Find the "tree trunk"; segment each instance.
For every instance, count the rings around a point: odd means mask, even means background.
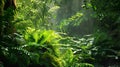
[[[15,28],[12,22],[14,19],[15,12],[16,6],[16,0],[0,0],[0,36],[11,34],[14,32]]]

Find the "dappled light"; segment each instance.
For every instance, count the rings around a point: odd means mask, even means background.
[[[0,0],[0,67],[120,67],[120,14],[120,1],[118,0]]]

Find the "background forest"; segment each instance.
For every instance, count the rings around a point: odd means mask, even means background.
[[[119,67],[120,65],[120,6],[120,1],[118,0],[0,0],[0,67]]]

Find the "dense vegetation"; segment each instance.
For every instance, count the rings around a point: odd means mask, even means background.
[[[17,0],[0,0],[0,67],[119,67],[120,65],[120,29],[120,10],[119,5],[120,7],[120,1],[118,0],[83,0],[79,1],[79,0],[74,1],[70,0]],[[73,8],[71,5],[78,2],[83,2],[79,6],[77,5],[76,9],[78,8],[80,9],[76,11],[69,8]],[[87,23],[89,24],[85,26],[81,26],[85,24],[83,23]],[[88,29],[88,28],[90,24],[92,28]],[[88,33],[85,33],[80,30],[83,30]],[[60,15],[62,14],[63,16]]]

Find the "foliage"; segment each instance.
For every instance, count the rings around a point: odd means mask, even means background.
[[[82,65],[83,65],[83,66],[84,67],[84,65],[87,66],[85,65],[88,64],[88,67],[90,63],[90,67],[91,66],[95,59],[92,57],[92,52],[91,54],[92,50],[92,45],[94,38],[90,35],[86,35],[88,36],[85,36],[82,38],[71,37],[65,36],[64,37],[61,41],[63,43],[62,48],[63,50],[71,48],[69,49],[72,49],[74,55],[73,58],[71,65],[72,64],[71,66],[75,67],[74,66],[78,67]],[[83,64],[85,63],[86,63],[87,64]]]
[[[83,13],[78,13],[80,12],[77,13],[66,20],[65,19],[63,24],[66,25],[70,24],[67,22],[78,21],[79,19],[79,18],[83,16]],[[65,22],[66,22],[66,23],[65,24]],[[76,23],[77,23],[78,22],[76,22]]]
[[[40,0],[42,1],[34,0],[26,0],[24,1],[18,0],[17,5],[18,3],[18,7],[17,10],[19,10],[16,15],[14,15],[14,9],[8,9],[3,13],[5,13],[4,17],[1,18],[0,22],[2,22],[1,28],[2,30],[0,33],[0,66],[9,67],[74,67],[73,64],[74,66],[76,60],[75,56],[72,50],[73,49],[68,48],[64,50],[65,49],[62,49],[61,45],[66,45],[59,42],[62,38],[58,33],[52,30],[45,30],[51,25],[50,21],[48,21],[51,17],[52,19],[50,12],[53,12],[60,7],[56,6],[54,6],[54,2],[51,0]],[[82,14],[81,13],[77,13],[76,15],[71,17],[69,20],[69,21],[73,21],[78,17],[82,16]],[[81,64],[77,64],[80,66],[82,65],[85,66],[91,66],[91,65],[87,63],[83,64],[85,63]],[[14,32],[14,29],[19,29],[20,33]],[[10,28],[13,32],[9,32],[9,28],[10,25],[13,28]],[[8,26],[6,26],[5,23],[9,23],[11,24]],[[8,27],[7,29],[5,30],[2,29],[5,27]],[[7,34],[3,33],[3,31],[7,32]],[[16,17],[15,19],[13,18],[14,16]],[[14,23],[16,27],[16,28],[14,26]],[[21,33],[22,30],[22,33],[23,34],[19,34]],[[83,49],[84,51],[84,47],[85,47],[84,45]],[[21,29],[25,29],[23,30]],[[40,28],[42,29],[39,29]],[[86,48],[85,49],[86,51]]]
[[[50,44],[55,44],[59,41],[60,35],[54,31],[52,30],[37,30],[30,28],[29,27],[26,31],[24,36],[27,41],[32,42],[40,43],[40,45],[45,44],[45,42],[49,43]],[[28,40],[31,38],[32,39],[33,36],[33,40]],[[40,40],[41,42],[42,43],[39,42]],[[46,39],[45,40],[45,38],[46,38]],[[50,41],[47,41],[48,40]],[[52,42],[53,41],[55,42]]]
[[[76,66],[77,67],[95,67],[91,64],[87,63],[81,63]]]
[[[5,10],[3,10],[4,1],[2,0],[0,2],[0,67],[94,67],[93,65],[99,64],[102,66],[106,67],[111,66],[111,64],[115,65],[116,63],[117,67],[118,67],[120,58],[120,49],[119,51],[120,45],[119,46],[120,40],[120,30],[119,32],[120,25],[119,21],[120,21],[119,7],[120,3],[118,0],[113,0],[115,1],[109,0],[110,1],[104,0],[100,0],[102,1],[96,0],[84,0],[85,5],[82,5],[83,9],[85,9],[78,12],[74,15],[67,19],[63,20],[60,24],[60,29],[63,33],[71,30],[68,29],[79,27],[82,22],[88,22],[88,15],[91,15],[97,17],[97,22],[95,23],[97,27],[95,32],[93,36],[89,35],[87,35],[81,38],[77,37],[71,37],[68,35],[61,34],[53,30],[47,30],[49,29],[53,29],[53,26],[57,27],[55,25],[51,19],[55,19],[56,17],[55,12],[61,7],[57,5],[59,4],[60,5],[61,0],[29,0],[21,1],[23,0],[18,0],[17,5],[18,3],[17,12],[15,12],[13,8],[9,8]],[[92,7],[96,13],[95,15],[91,14],[87,14],[85,10]],[[17,29],[19,33],[18,33],[14,30],[17,28]],[[16,28],[14,27],[15,24]]]
[[[62,14],[63,18],[60,22],[58,27],[59,31],[66,33],[70,36],[74,36],[79,37],[77,36],[81,37],[85,35],[89,35],[89,34],[93,33],[93,27],[94,29],[93,24],[93,20],[96,18],[94,13],[92,9],[91,10],[91,6],[90,2],[82,2],[85,0],[81,1],[77,1],[80,2],[79,4],[80,5],[79,8],[76,8],[74,7],[79,5],[77,4],[76,5],[72,4],[73,6],[69,6],[72,5],[70,3],[74,2],[73,3],[75,2],[71,0],[72,2],[69,1],[64,1],[69,5],[62,4],[63,7],[61,7],[61,15]],[[63,12],[66,11],[66,12],[67,13],[62,13]],[[70,8],[72,9],[67,9]],[[64,14],[65,14],[65,18],[64,15]]]
[[[11,66],[26,67],[31,66],[29,67],[34,66],[39,66],[52,67],[50,66],[55,67],[62,67],[63,64],[61,60],[63,60],[60,57],[59,47],[58,43],[59,44],[57,41],[53,41],[57,38],[59,38],[59,36],[57,36],[53,38],[51,38],[53,36],[54,33],[54,35],[56,34],[52,31],[45,31],[41,33],[44,38],[40,38],[40,37],[38,38],[42,40],[40,41],[35,43],[35,41],[29,41],[35,38],[24,39],[26,40],[23,39],[23,37],[20,37],[16,35],[16,37],[14,38],[10,37],[10,36],[2,38],[4,40],[0,40],[1,41],[0,44],[1,44],[0,48],[1,52],[0,57],[0,61],[3,62],[4,66],[7,67]],[[49,39],[48,37],[44,37],[44,36],[48,36],[46,32],[49,32]],[[37,34],[41,32],[36,32],[38,33],[34,32]],[[31,34],[27,35],[29,34],[24,34],[28,36]],[[50,38],[52,39],[48,42],[48,41]],[[25,41],[27,42],[21,43],[22,42]],[[21,40],[22,38],[22,41]],[[50,63],[47,63],[48,62]]]
[[[73,63],[73,59],[74,57],[73,53],[71,49],[65,49],[67,50],[60,49],[63,51],[61,57],[63,60],[64,58],[64,66],[62,67],[72,67]]]
[[[93,55],[96,59],[97,62],[105,66],[108,66],[113,63],[116,64],[116,63],[119,64],[119,58],[120,56],[118,55],[120,46],[119,47],[120,39],[119,41],[120,36],[119,33],[120,35],[119,27],[120,23],[119,22],[120,15],[119,12],[120,14],[119,9],[120,1],[116,0],[112,1],[112,0],[107,1],[109,0],[91,0],[91,3],[93,8],[96,13],[98,20],[97,18],[98,22],[96,24],[97,27],[96,32],[94,36],[95,37],[94,46],[95,50],[93,51]],[[109,61],[114,61],[112,62],[107,62]],[[105,62],[107,63],[104,63]]]
[[[16,20],[14,20],[18,23],[16,23],[16,27],[21,30],[24,28],[31,27],[35,28],[36,29],[52,29],[52,28],[54,24],[51,19],[55,17],[55,15],[53,15],[53,12],[57,11],[55,10],[59,8],[60,7],[56,6],[53,0],[40,0],[42,1],[36,0],[24,0],[26,1],[19,0],[18,3],[18,7],[17,11]]]
[[[24,67],[28,64],[30,60],[28,60],[29,58],[29,52],[24,49],[18,45],[20,45],[24,44],[20,42],[24,41],[22,38],[16,35],[16,36],[14,39],[13,36],[9,35],[5,35],[1,38],[0,43],[0,60],[3,64],[5,67],[14,66],[18,66],[22,67],[20,66]]]
[[[34,45],[44,47],[48,50],[54,54],[54,52],[57,56],[58,54],[55,53],[59,53],[59,49],[58,49],[60,45],[59,43],[59,39],[62,37],[55,32],[56,31],[50,30],[42,30],[44,31],[40,30],[37,30],[29,28],[28,29],[27,31],[26,29],[26,34],[25,32],[24,37],[28,45]]]
[[[65,20],[62,21],[60,25],[60,29],[63,30],[63,32],[64,32],[67,30],[64,31],[64,29],[67,29],[65,27],[69,25],[70,23],[72,25],[73,24],[73,26],[80,25],[78,24],[82,23],[77,21],[81,21],[83,20],[81,18],[83,15],[84,14],[79,12],[69,18]],[[80,20],[80,19],[81,19],[82,20]],[[73,22],[74,22],[75,23],[73,23]]]
[[[24,34],[21,35],[17,33],[11,33],[5,34],[3,33],[0,40],[0,62],[3,64],[0,66],[10,67],[8,66],[15,67],[34,67],[32,66],[39,67],[62,67],[66,65],[63,65],[67,63],[66,62],[62,57],[59,56],[62,54],[59,49],[60,49],[60,43],[58,42],[61,37],[55,32],[52,30],[40,30],[32,29],[33,27],[33,25],[32,28],[27,29],[29,30],[25,30]],[[40,9],[41,13],[40,11],[41,16],[40,17],[42,21],[41,21],[42,23],[46,21],[46,19],[48,19],[48,15],[47,17],[45,16],[50,14],[47,13],[48,10],[46,9],[48,5],[47,0],[45,0],[42,2],[41,0],[39,5],[41,5]],[[19,22],[17,21],[25,20],[24,16],[18,14],[19,16],[20,17],[16,18],[14,22]],[[36,3],[40,1],[31,0],[31,2],[35,2],[34,5],[35,8]],[[30,2],[29,0],[28,2],[22,1],[26,3],[23,3],[26,4],[30,6],[29,3]],[[22,14],[26,15],[29,19],[28,14],[29,12],[25,13]],[[30,7],[27,6],[26,9],[33,7],[33,5]],[[18,2],[19,6],[22,6],[22,4]],[[9,13],[9,9],[5,14]],[[10,20],[8,17],[9,20],[8,21],[10,22],[14,19]],[[7,28],[6,32],[10,31]],[[2,27],[1,30],[4,26],[4,23]],[[25,22],[28,24],[29,24],[29,22]],[[44,10],[45,11],[47,12],[45,14]],[[22,9],[20,8],[18,7],[18,9]],[[68,60],[70,59],[72,58],[68,58]],[[23,13],[25,11],[24,9]],[[12,14],[8,15],[10,16]],[[1,34],[2,32],[2,31],[0,32]],[[32,16],[31,14],[30,17]],[[9,25],[12,26],[14,25]],[[22,28],[24,28],[23,26]],[[20,31],[22,31],[21,29]],[[34,14],[34,11],[33,12]],[[5,20],[5,17],[4,18]],[[24,24],[23,25],[24,27]],[[71,53],[72,55],[72,52]],[[66,63],[63,63],[64,62]]]
[[[112,30],[113,29],[117,28],[118,26],[117,25],[119,24],[118,20],[119,22],[119,18],[120,14],[119,16],[119,11],[118,7],[120,4],[117,0],[111,1],[109,1],[105,0],[107,1],[101,0],[103,1],[96,0],[92,0],[91,2],[93,6],[93,8],[96,12],[98,19],[100,20],[98,24],[99,24],[100,27],[98,28],[101,28],[103,30],[107,31],[107,32]],[[98,2],[99,4],[100,5],[97,4]],[[111,19],[113,20],[108,20]]]

